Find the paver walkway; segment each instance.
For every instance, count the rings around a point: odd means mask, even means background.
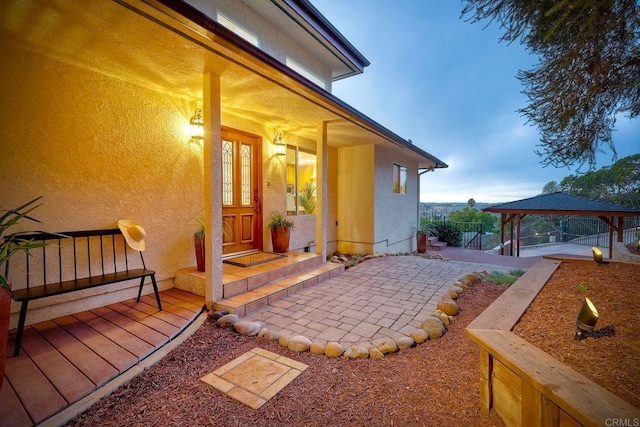
[[[318,285],[304,290],[247,315],[245,319],[258,321],[271,331],[277,331],[284,335],[301,335],[321,344],[333,341],[340,342],[345,348],[358,343],[366,348],[376,340],[382,338],[398,339],[418,329],[423,320],[436,310],[437,303],[451,286],[456,281],[466,274],[475,271],[507,271],[513,268],[493,264],[429,259],[413,256],[392,256],[369,260],[351,268],[341,275],[327,280]]]

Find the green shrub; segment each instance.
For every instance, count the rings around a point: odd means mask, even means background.
[[[439,224],[435,226],[435,232],[438,237],[438,241],[446,242],[449,246],[456,247],[460,247],[462,243],[462,232],[457,226],[446,223],[444,224]]]
[[[526,271],[521,269],[517,269],[506,272],[498,271],[493,271],[488,275],[484,279],[485,281],[497,284],[502,285],[510,286],[522,276]]]

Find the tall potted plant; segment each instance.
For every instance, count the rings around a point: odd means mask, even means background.
[[[413,228],[415,229],[417,244],[417,253],[426,253],[427,249],[427,239],[429,232],[426,221],[422,219],[417,227]]]
[[[287,218],[285,213],[279,212],[272,212],[270,221],[268,225],[271,231],[273,251],[277,253],[283,253],[288,252],[289,248],[290,234],[290,230],[295,224]]]
[[[12,256],[19,252],[23,252],[28,254],[30,250],[44,246],[44,243],[21,240],[7,231],[19,224],[22,219],[37,222],[41,222],[36,219],[29,216],[30,213],[40,205],[34,204],[42,197],[38,197],[14,209],[4,210],[0,210],[1,215],[0,218],[0,387],[2,387],[6,363],[8,335],[10,317],[11,295],[11,287],[7,274],[7,264]]]
[[[194,239],[194,244],[196,259],[197,271],[204,272],[206,267],[205,256],[205,226],[203,221],[199,219],[198,223],[198,227],[193,235]],[[229,229],[228,224],[223,222],[222,228],[223,242],[232,237],[232,233]]]

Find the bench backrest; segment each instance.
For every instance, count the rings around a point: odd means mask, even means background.
[[[42,232],[20,233],[15,235],[17,241],[44,242],[44,247],[31,250],[25,257],[15,256],[10,261],[6,263],[5,274],[9,279],[14,290],[94,276],[140,268],[146,268],[142,254],[139,251],[139,259],[134,253],[138,251],[128,248],[120,229],[111,229],[74,231],[55,233]]]

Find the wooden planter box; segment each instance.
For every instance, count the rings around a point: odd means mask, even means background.
[[[526,273],[466,328],[467,335],[481,348],[480,365],[480,411],[487,416],[492,408],[508,426],[593,426],[636,425],[640,420],[640,409],[633,406],[511,332],[514,326],[559,265],[561,261],[545,260],[539,262]]]

